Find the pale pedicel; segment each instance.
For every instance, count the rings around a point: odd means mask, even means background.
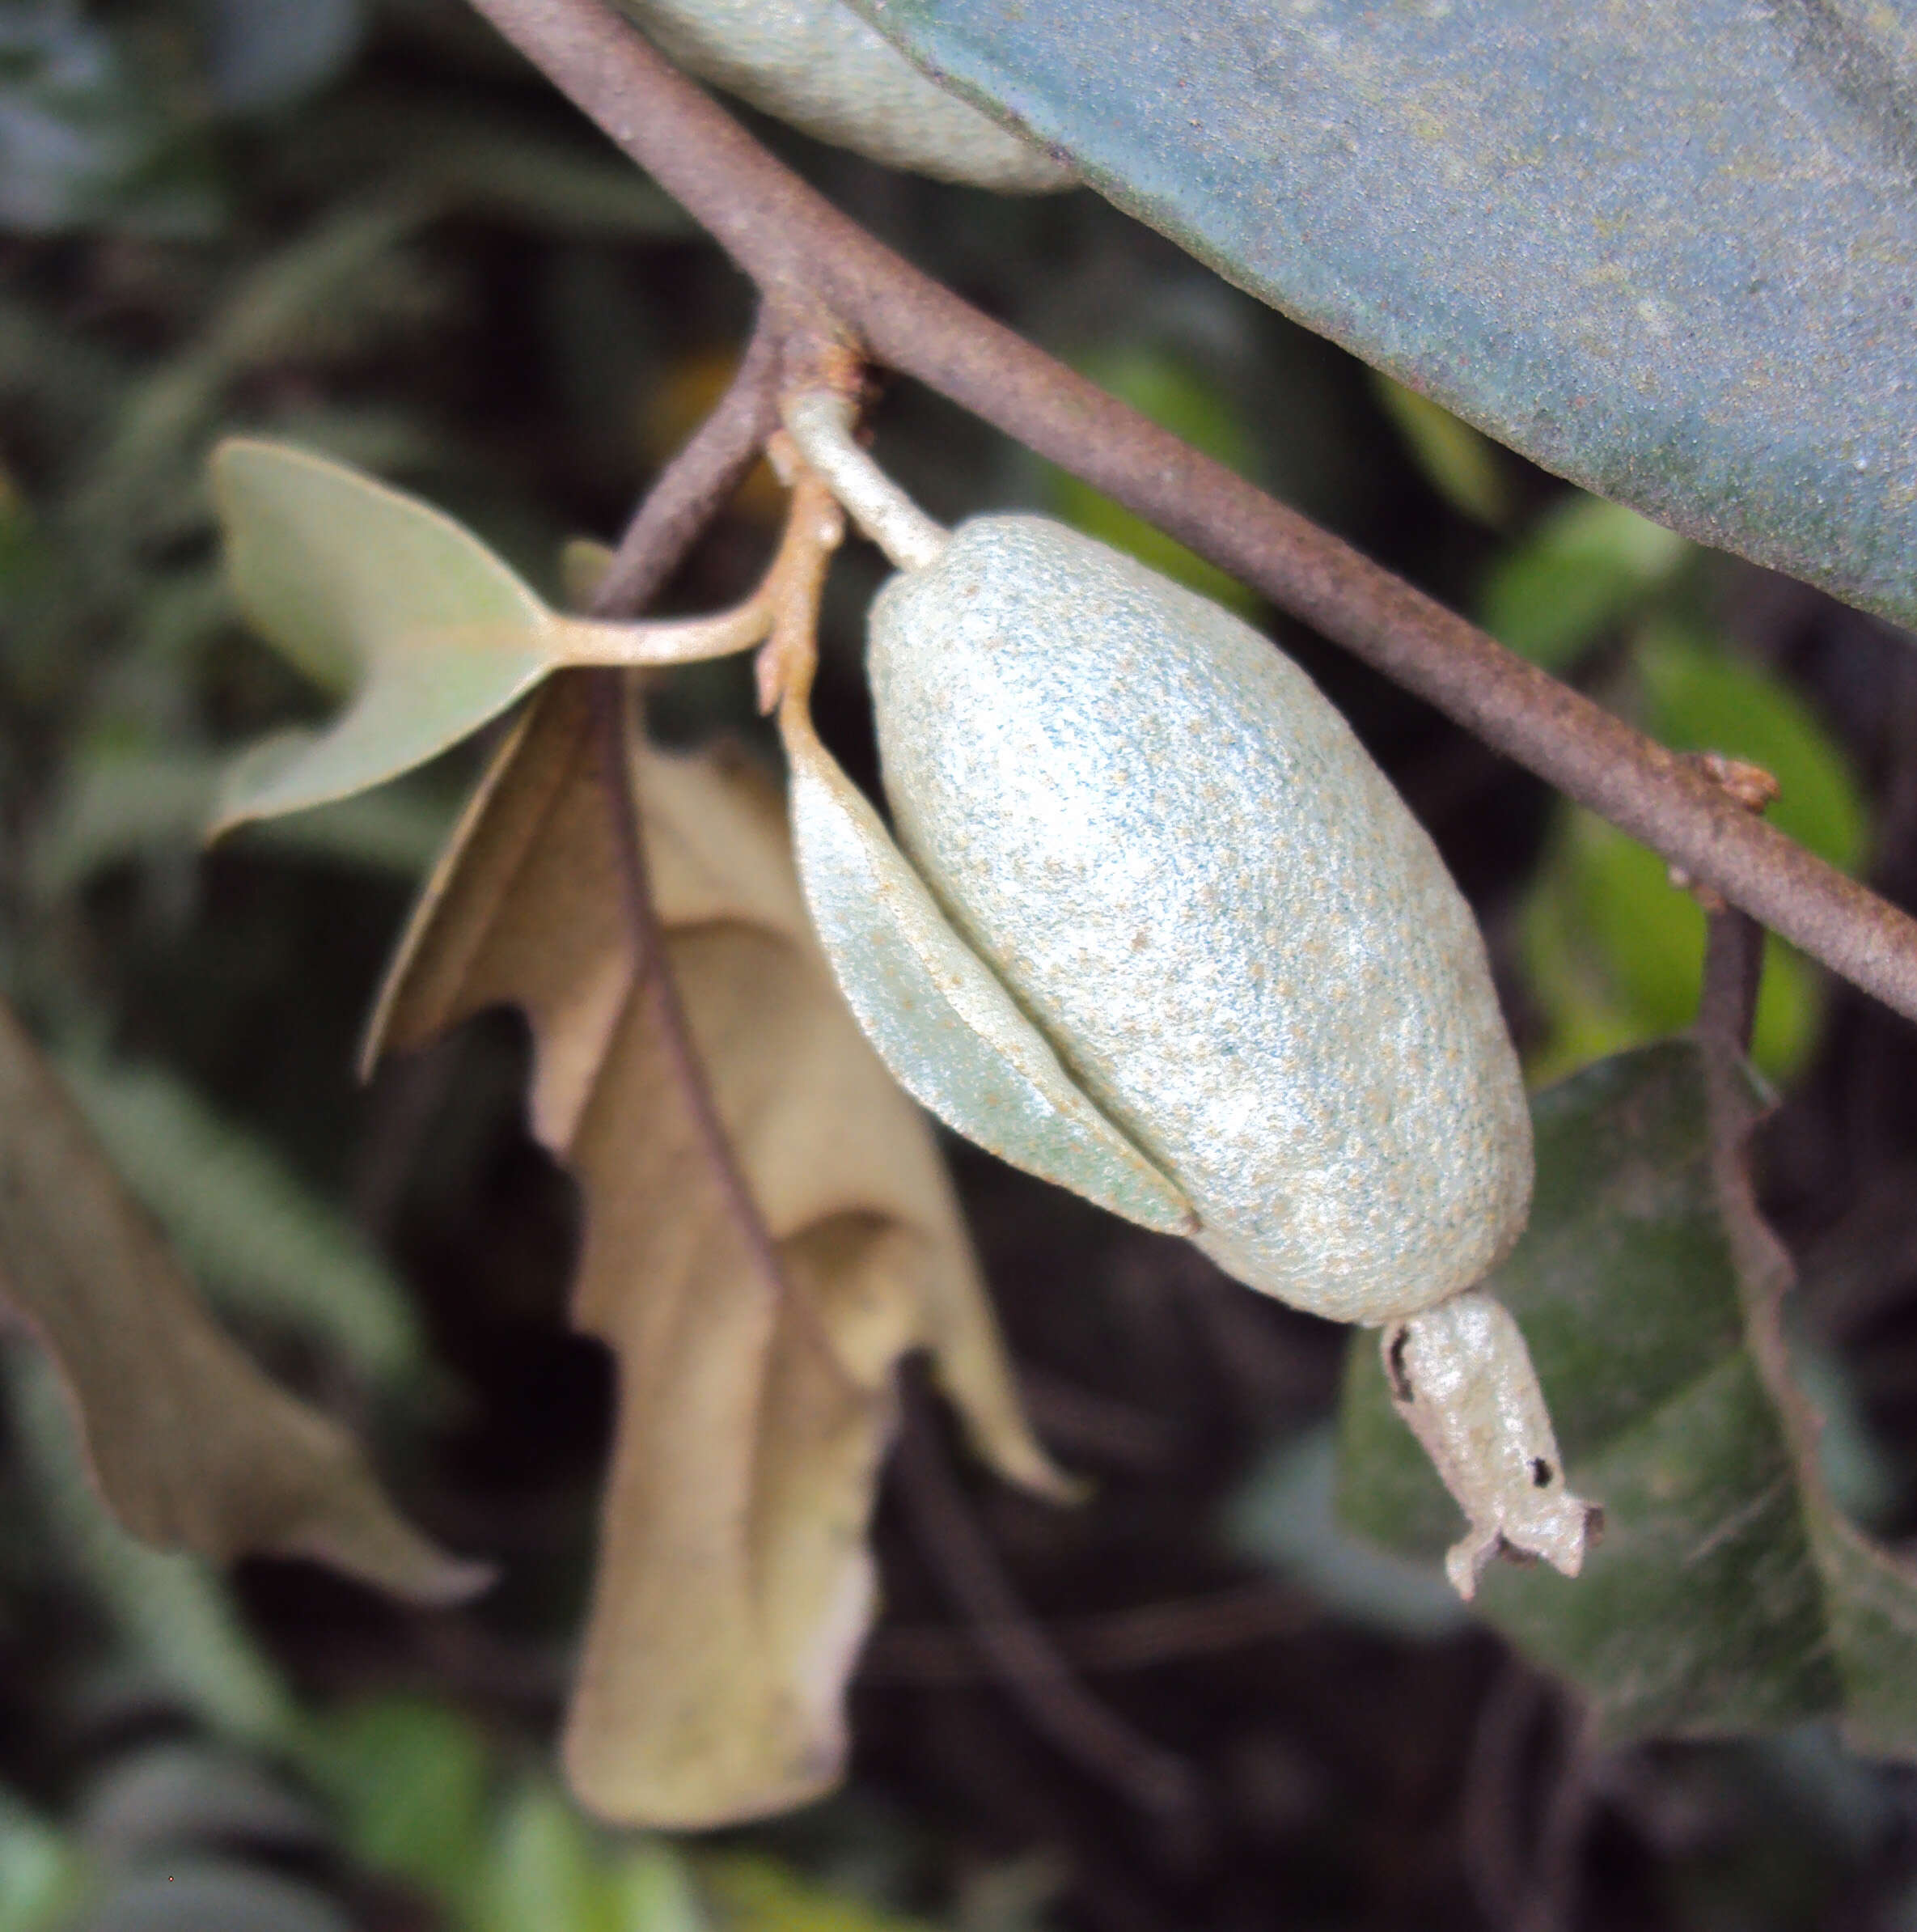
[[[1544,1398],[1516,1322],[1479,1284],[1522,1231],[1533,1179],[1529,1112],[1475,922],[1429,841],[1335,710],[1290,660],[1230,614],[1064,527],[1032,517],[976,518],[949,535],[924,515],[857,444],[849,403],[813,392],[786,409],[793,443],[858,524],[900,568],[873,606],[871,668],[882,765],[898,843],[812,734],[802,690],[786,692],[780,716],[793,766],[793,831],[808,905],[848,1001],[895,1078],[949,1125],[996,1153],[1147,1226],[1186,1234],[1239,1280],[1312,1312],[1380,1328],[1394,1398],[1470,1521],[1446,1572],[1466,1598],[1493,1556],[1542,1559],[1576,1576],[1602,1514],[1569,1491]]]

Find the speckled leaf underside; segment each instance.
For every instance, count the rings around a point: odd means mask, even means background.
[[[1701,1049],[1675,1040],[1599,1063],[1534,1102],[1538,1182],[1530,1230],[1489,1282],[1521,1324],[1553,1412],[1570,1481],[1606,1508],[1607,1532],[1579,1579],[1498,1564],[1483,1578],[1478,1609],[1526,1653],[1585,1693],[1612,1736],[1726,1735],[1833,1715],[1860,1749],[1917,1759],[1917,1571],[1863,1536],[1833,1504],[1818,1468],[1814,1421],[1792,1382],[1779,1317],[1786,1269],[1750,1202],[1737,1148],[1713,1159],[1711,1080]],[[1401,1553],[1435,1558],[1456,1532],[1457,1512],[1389,1401],[1376,1347],[1366,1336],[1352,1352],[1340,1425],[1340,1507],[1348,1523]]]
[[[1099,0],[1092,11],[1005,0],[852,0],[915,58],[973,99],[1068,155],[1095,188],[1242,286],[1547,467],[1690,534],[1805,578],[1903,623],[1917,620],[1917,0],[1620,0],[1598,8],[1576,0]]]

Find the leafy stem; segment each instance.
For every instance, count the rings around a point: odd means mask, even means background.
[[[1427,700],[1456,721],[1906,1016],[1917,1019],[1917,922],[1745,811],[1688,762],[1496,643],[1490,637],[994,322],[884,247],[784,167],[598,0],[472,0],[476,8],[717,237],[790,328],[853,337],[874,361],[918,379],[1145,518]]]
[[[1189,1846],[1204,1824],[1204,1797],[1195,1773],[1185,1760],[1157,1747],[1085,1690],[1043,1629],[1032,1619],[1005,1573],[945,1458],[922,1377],[902,1378],[899,1481],[924,1550],[944,1588],[967,1615],[971,1640],[1041,1733],[1072,1760],[1118,1790],[1164,1830],[1173,1843]]]
[[[591,712],[639,997],[650,1002],[682,1100],[695,1123],[700,1143],[763,1282],[793,1313],[798,1330],[816,1345],[836,1377],[845,1372],[816,1309],[793,1290],[771,1233],[754,1199],[717,1107],[667,961],[641,831],[641,807],[630,759],[635,673],[623,667],[590,669]],[[592,602],[595,613],[635,608],[657,591],[757,456],[774,424],[772,378],[778,337],[763,321],[728,392],[699,431],[666,468],[635,515]],[[797,472],[781,544],[760,587],[734,616],[743,645],[767,639],[760,663],[789,666],[801,699],[811,679],[819,603],[826,571],[844,528],[836,506],[808,472]]]
[[[1763,972],[1765,936],[1760,923],[1705,887],[1695,893],[1707,917],[1707,943],[1695,1033],[1727,1061],[1740,1061],[1750,1053]],[[1779,794],[1777,780],[1761,767],[1711,752],[1695,756],[1695,765],[1746,813],[1760,815]],[[1682,874],[1674,874],[1672,883],[1682,886],[1691,883]]]

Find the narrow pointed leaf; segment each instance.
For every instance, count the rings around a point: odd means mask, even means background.
[[[673,758],[632,748],[644,849],[667,957],[654,964],[636,957],[608,792],[581,680],[552,683],[495,761],[421,905],[375,1019],[371,1050],[415,1044],[482,1006],[509,1001],[526,1009],[535,1035],[534,1128],[580,1177],[586,1227],[574,1316],[618,1354],[622,1389],[600,1566],[565,1754],[575,1786],[590,1805],[621,1820],[690,1827],[749,1816],[798,1803],[836,1779],[844,1752],[842,1691],[873,1609],[865,1526],[892,1411],[891,1368],[903,1350],[928,1345],[982,1450],[1015,1480],[1054,1489],[1057,1480],[1023,1424],[949,1188],[926,1127],[864,1044],[807,932],[777,794],[736,760]]]
[[[1534,1103],[1539,1179],[1530,1230],[1491,1282],[1522,1324],[1556,1421],[1568,1480],[1606,1508],[1606,1534],[1576,1580],[1498,1565],[1482,1581],[1478,1608],[1528,1655],[1579,1686],[1612,1736],[1729,1735],[1834,1716],[1860,1748],[1907,1759],[1917,1751],[1917,1570],[1864,1537],[1831,1502],[1818,1463],[1815,1421],[1793,1383],[1778,1314],[1788,1267],[1755,1210],[1743,1167],[1742,1133],[1754,1112],[1736,1073],[1715,1077],[1703,1048],[1681,1040],[1619,1056],[1562,1083]],[[1451,1508],[1390,1406],[1374,1346],[1352,1354],[1341,1421],[1343,1512],[1350,1524],[1402,1553],[1435,1557],[1453,1532]]]
[[[438,1552],[396,1515],[352,1441],[336,1423],[279,1390],[210,1322],[171,1255],[102,1158],[78,1111],[11,1015],[0,1008],[0,1292],[34,1328],[58,1365],[78,1415],[99,1491],[127,1530],[162,1549],[185,1547],[222,1561],[250,1552],[308,1557],[421,1601],[456,1601],[480,1587],[487,1573]]]
[[[1153,1229],[1187,1233],[1195,1223],[1188,1201],[1073,1082],[1048,1041],[955,929],[874,811],[807,728],[786,733],[792,760],[794,833],[808,905],[846,998],[881,1057],[903,1087],[950,1127],[1003,1159]]]
[[[1338,0],[1277,7],[1266,0],[1108,0],[1089,34],[1081,11],[1012,0],[851,0],[920,64],[1064,156],[1100,191],[1249,290],[1541,464],[1686,533],[1813,581],[1905,624],[1917,617],[1917,387],[1909,371],[1911,289],[1917,283],[1917,176],[1911,171],[1912,17],[1907,4],[1747,7],[1737,0],[1639,1],[1598,11],[1571,0],[1513,0],[1494,10]]]

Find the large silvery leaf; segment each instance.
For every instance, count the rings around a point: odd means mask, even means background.
[[[1776,0],[1754,10],[1731,0],[1631,1],[1600,10],[1562,0],[1382,6],[1351,0],[1102,0],[1090,32],[1081,10],[999,0],[853,0],[922,65],[1071,159],[1090,184],[1240,284],[1557,472],[1699,538],[1807,578],[1901,621],[1917,620],[1917,382],[1909,363],[1917,263],[1917,9],[1910,0]]]
[[[1498,1564],[1483,1578],[1477,1608],[1523,1651],[1585,1693],[1610,1736],[1727,1735],[1834,1715],[1860,1748],[1917,1758],[1917,1570],[1861,1535],[1832,1502],[1818,1467],[1816,1421],[1793,1382],[1779,1314],[1787,1266],[1750,1199],[1740,1147],[1747,1104],[1736,1072],[1716,1083],[1703,1048],[1674,1040],[1606,1061],[1548,1091],[1534,1104],[1539,1174],[1530,1228],[1491,1282],[1523,1326],[1554,1413],[1570,1480],[1607,1509],[1607,1533],[1577,1581]],[[1348,1524],[1403,1554],[1435,1558],[1455,1531],[1455,1512],[1390,1403],[1375,1346],[1353,1349],[1341,1420],[1341,1508]]]

